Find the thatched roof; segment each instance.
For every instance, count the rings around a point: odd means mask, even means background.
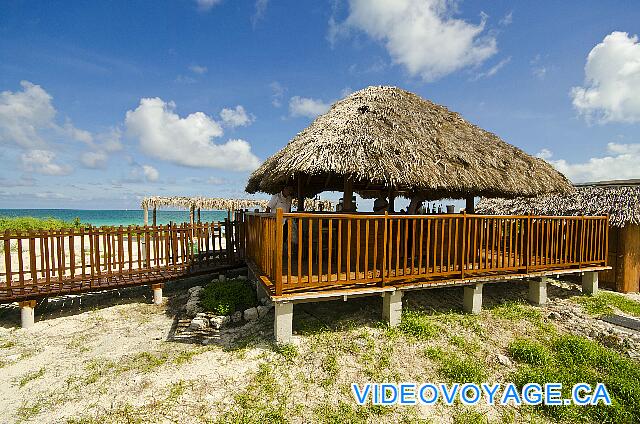
[[[610,224],[617,227],[624,227],[626,223],[640,224],[640,181],[635,183],[605,182],[577,186],[575,192],[569,195],[545,195],[533,198],[499,199],[482,198],[476,208],[476,212],[487,214],[525,214],[530,213],[540,215],[569,215],[573,216],[588,215],[610,215]]]
[[[316,118],[312,124],[297,135],[281,150],[266,160],[250,177],[246,189],[249,193],[259,192],[276,193],[288,184],[295,184],[300,179],[308,197],[323,191],[343,191],[345,177],[352,179],[354,190],[365,195],[392,189],[403,196],[421,193],[428,199],[451,198],[463,198],[473,195],[495,197],[535,196],[542,193],[571,191],[571,186],[567,179],[543,160],[529,155],[502,140],[497,136],[466,121],[458,114],[404,90],[394,87],[379,86],[365,88],[335,103],[328,112]]]
[[[216,210],[234,210],[247,209],[251,210],[256,208],[263,209],[267,208],[268,200],[262,199],[238,199],[216,198],[192,197],[169,197],[153,196],[144,198],[141,203],[141,209],[146,206],[150,209],[168,207],[174,207],[186,209],[195,208],[193,209]],[[318,210],[321,206],[324,211],[332,210],[334,206],[333,202],[326,200],[305,199],[305,210]],[[297,207],[297,202],[295,199],[292,204]]]

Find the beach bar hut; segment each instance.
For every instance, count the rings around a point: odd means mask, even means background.
[[[287,186],[294,186],[300,200],[325,191],[343,191],[344,213],[247,213],[247,263],[260,282],[260,286],[276,305],[275,335],[277,340],[284,341],[290,336],[293,303],[378,294],[383,296],[383,315],[392,326],[400,321],[402,291],[451,285],[464,285],[464,310],[476,313],[480,308],[483,283],[513,278],[540,277],[530,288],[532,301],[543,302],[545,297],[545,275],[584,272],[584,288],[591,293],[597,285],[597,271],[607,269],[604,247],[607,234],[607,216],[591,217],[587,220],[517,215],[491,217],[473,214],[415,215],[356,213],[350,201],[353,191],[367,197],[386,196],[392,201],[395,196],[418,197],[427,200],[447,198],[467,199],[467,213],[472,210],[475,196],[515,198],[550,193],[568,194],[574,189],[566,178],[543,160],[529,155],[495,135],[468,122],[458,114],[404,90],[393,87],[368,87],[340,100],[259,167],[249,178],[246,192],[277,193]]]
[[[578,184],[574,192],[567,195],[548,194],[532,198],[496,199],[481,199],[478,208],[481,213],[496,214],[522,214],[527,213],[547,215],[590,216],[609,215],[608,261],[611,269],[600,274],[600,282],[607,287],[622,292],[640,292],[640,179],[632,180],[604,181]]]

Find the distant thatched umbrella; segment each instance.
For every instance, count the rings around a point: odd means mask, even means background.
[[[569,192],[573,189],[567,179],[543,160],[529,155],[502,140],[497,136],[466,121],[458,114],[402,89],[382,86],[365,88],[335,103],[328,112],[320,116],[308,127],[296,136],[281,150],[266,160],[250,177],[246,189],[249,193],[259,192],[276,193],[286,185],[295,185],[305,196],[310,197],[322,191],[355,191],[367,197],[390,191],[407,196],[419,194],[429,200],[444,198],[468,198],[472,196],[504,197],[533,196],[550,192]]]
[[[150,209],[166,207],[174,207],[186,209],[221,210],[229,210],[252,209],[256,208],[261,209],[265,209],[269,200],[261,199],[242,199],[220,198],[188,197],[173,196],[171,197],[154,196],[145,198],[140,202],[143,209]],[[306,209],[310,210],[322,208],[324,210],[330,210],[334,207],[333,202],[326,200],[322,200],[306,199],[305,204]]]

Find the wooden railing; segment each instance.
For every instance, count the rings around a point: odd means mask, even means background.
[[[131,285],[146,284],[209,271],[218,267],[239,263],[244,259],[245,240],[244,231],[244,214],[237,213],[233,221],[158,226],[92,227],[51,231],[7,231],[0,235],[0,256],[4,259],[0,265],[0,303],[43,296]]]
[[[289,291],[311,290],[335,286],[378,283],[382,285],[395,284],[419,279],[424,280],[461,279],[484,275],[524,273],[548,270],[605,266],[607,259],[608,217],[486,216],[460,214],[442,215],[403,215],[283,213],[278,210],[276,214],[247,214],[247,257],[270,282],[277,296]]]

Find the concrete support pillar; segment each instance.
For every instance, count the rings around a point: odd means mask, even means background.
[[[287,302],[285,303],[279,302],[274,305],[275,309],[274,326],[274,335],[277,343],[289,343],[293,333],[292,327],[293,317],[293,303]]]
[[[582,290],[583,294],[595,295],[598,291],[598,272],[592,271],[594,272],[585,272],[582,277]]]
[[[161,305],[163,301],[163,284],[154,284],[152,285],[153,295],[153,303],[156,305]]]
[[[36,300],[30,300],[26,301],[19,302],[20,309],[21,313],[21,327],[25,329],[31,328],[34,324],[35,320],[34,313],[34,309],[36,305]]]
[[[545,277],[543,277],[538,280],[533,280],[529,281],[529,301],[536,305],[544,305],[547,301],[547,283],[548,279]]]
[[[482,306],[482,290],[483,284],[479,283],[474,285],[464,287],[463,310],[468,313],[477,314],[481,312]]]
[[[390,327],[393,327],[399,325],[401,321],[402,307],[402,301],[403,291],[397,290],[393,292],[388,292],[383,294],[383,319],[387,322]]]

